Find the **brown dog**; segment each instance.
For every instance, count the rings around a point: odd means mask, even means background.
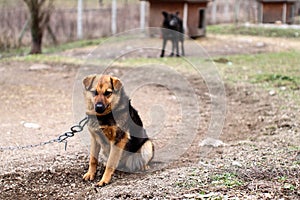
[[[93,180],[95,177],[99,152],[106,163],[105,170],[101,180],[97,184],[99,187],[109,183],[116,168],[126,170],[131,172],[146,169],[148,164],[152,159],[154,155],[154,148],[153,143],[149,140],[140,118],[136,110],[131,105],[130,101],[123,88],[122,84],[118,78],[107,75],[91,75],[84,78],[83,82],[84,88],[84,93],[86,105],[86,113],[89,117],[88,126],[91,138],[90,157],[88,172],[83,177],[84,180]]]

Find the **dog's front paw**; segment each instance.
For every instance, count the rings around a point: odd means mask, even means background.
[[[85,181],[92,180],[90,181],[94,180],[95,176],[95,173],[89,172],[87,172],[83,177],[83,178]]]
[[[95,185],[98,187],[102,187],[108,184],[109,183],[104,180],[102,180],[100,181]]]

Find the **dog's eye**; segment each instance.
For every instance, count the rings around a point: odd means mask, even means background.
[[[93,95],[93,96],[97,96],[98,94],[97,90],[93,91],[91,91]]]
[[[110,96],[112,93],[112,91],[106,90],[103,95],[106,96]]]

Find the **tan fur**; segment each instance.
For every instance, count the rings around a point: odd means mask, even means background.
[[[118,167],[129,171],[146,170],[148,164],[152,159],[154,155],[154,149],[153,144],[149,139],[139,148],[137,152],[133,152],[125,151],[126,146],[131,140],[130,131],[128,123],[131,118],[128,113],[122,111],[128,106],[125,100],[123,104],[121,95],[125,95],[123,90],[121,81],[118,78],[106,75],[91,75],[84,78],[83,83],[85,88],[84,92],[86,107],[86,113],[91,116],[88,124],[91,137],[90,157],[89,168],[87,173],[83,177],[84,180],[93,180],[95,177],[99,153],[106,164],[105,171],[101,179],[97,184],[99,187],[109,183],[114,172]],[[116,120],[117,124],[112,123],[105,124],[105,122],[101,121],[102,117],[110,116],[113,110],[120,110],[117,116],[113,116],[112,120]],[[104,103],[105,110],[102,114],[95,111],[95,104],[98,102]],[[136,119],[140,119],[137,115]]]

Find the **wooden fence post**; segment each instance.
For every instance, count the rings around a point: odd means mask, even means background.
[[[188,25],[187,27],[188,12],[188,3],[184,3],[183,14],[183,24],[184,32],[187,36],[189,34]]]
[[[77,11],[77,37],[78,39],[82,39],[83,35],[82,30],[82,0],[78,0]]]
[[[283,4],[282,19],[282,23],[285,24],[286,24],[287,20],[287,16],[286,18],[287,14],[287,3],[285,3]]]
[[[112,34],[116,34],[117,32],[117,2],[116,0],[112,0],[112,7],[111,14],[112,12],[111,19],[111,30]]]
[[[234,14],[235,18],[235,22],[234,20],[236,27],[238,25],[239,21],[239,16],[240,4],[240,0],[235,0],[235,16]]]
[[[145,29],[145,19],[146,1],[140,1],[140,28],[143,33]]]
[[[211,21],[212,19],[211,23],[213,24],[216,24],[217,20],[216,18],[217,6],[216,0],[213,0],[212,4],[213,2],[212,7],[212,16]]]
[[[229,12],[229,5],[230,7],[229,3],[231,3],[229,1],[225,1],[224,10],[224,16],[226,23],[230,22],[230,17],[231,19]]]

